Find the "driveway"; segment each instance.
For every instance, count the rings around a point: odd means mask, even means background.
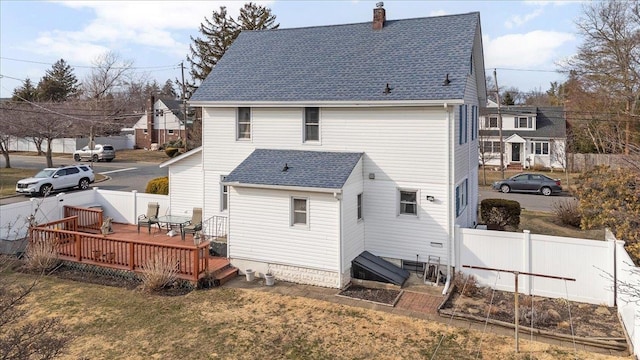
[[[573,200],[578,201],[576,199],[565,192],[556,195],[546,196],[529,193],[504,193],[487,188],[479,188],[479,201],[490,198],[498,198],[512,200],[519,202],[522,208],[526,210],[548,212],[553,212],[553,203],[560,201]]]

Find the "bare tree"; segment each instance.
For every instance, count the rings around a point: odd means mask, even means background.
[[[490,161],[500,158],[500,154],[495,152],[493,148],[493,143],[489,137],[480,134],[478,139],[479,155],[479,161],[483,171],[483,185],[487,185],[486,170]]]
[[[132,114],[127,114],[131,108],[130,103],[125,95],[128,85],[137,82],[133,77],[133,60],[123,60],[116,52],[106,52],[96,58],[93,62],[94,66],[83,82],[82,87],[83,101],[76,105],[89,114],[84,121],[77,123],[78,129],[89,136],[90,145],[94,143],[95,134],[107,134],[119,132],[123,124],[123,118]]]
[[[615,114],[614,119],[623,123],[623,132],[624,136],[618,146],[625,154],[629,154],[630,145],[633,141],[631,125],[637,126],[638,106],[640,91],[640,34],[638,29],[640,25],[640,9],[638,1],[609,0],[602,2],[589,2],[584,6],[582,15],[577,22],[578,30],[583,37],[583,43],[578,49],[578,54],[568,62],[568,67],[580,80],[585,91],[590,94],[602,96],[607,100],[599,113]],[[594,139],[605,136],[598,134],[591,134]]]
[[[5,168],[11,168],[10,161],[9,145],[10,140],[16,133],[15,125],[14,123],[12,113],[13,115],[16,105],[16,103],[8,101],[2,101],[0,104],[0,150],[5,160]]]
[[[0,359],[53,359],[62,355],[65,349],[72,339],[69,329],[57,317],[34,318],[30,317],[29,308],[24,306],[27,298],[38,286],[40,280],[44,273],[40,272],[28,281],[23,281],[24,277],[20,278],[11,275],[23,265],[19,259],[6,256],[0,256],[0,313]],[[17,242],[27,236],[29,227],[34,224],[39,205],[33,214],[26,218],[19,218],[4,225],[3,231],[12,242]]]

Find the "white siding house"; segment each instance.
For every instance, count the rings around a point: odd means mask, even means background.
[[[204,200],[202,196],[202,192],[204,188],[204,183],[202,161],[202,146],[185,153],[161,164],[160,167],[168,167],[170,208],[165,210],[165,213],[177,215],[191,214],[194,207],[204,208]]]
[[[500,108],[500,114],[502,121],[503,164],[507,167],[525,169],[539,167],[561,169],[566,168],[566,121],[563,107],[554,107],[509,106]],[[496,103],[490,102],[488,107],[482,109],[480,120],[480,131],[481,143],[479,149],[479,156],[480,164],[493,167],[500,167],[500,122]]]
[[[234,266],[263,273],[270,271],[283,280],[333,287],[344,287],[351,278],[351,261],[365,250],[401,265],[411,262],[426,263],[429,257],[438,257],[449,279],[454,265],[453,240],[455,224],[469,228],[476,224],[477,191],[478,105],[487,101],[479,13],[401,20],[385,21],[384,9],[376,8],[378,22],[321,27],[242,32],[189,101],[191,106],[202,107],[203,133],[201,160],[192,167],[202,166],[199,200],[171,194],[172,208],[190,208],[202,203],[205,219],[215,216],[228,216],[228,256]],[[293,199],[306,199],[308,223],[304,226],[292,225]],[[200,153],[188,153],[169,166],[180,167]],[[183,184],[195,185],[190,172]],[[340,180],[327,186],[326,182],[339,176]],[[283,170],[294,177],[281,179]],[[356,153],[359,161],[350,162]]]
[[[136,143],[136,147],[141,148],[151,149],[153,144],[162,145],[172,141],[185,138],[185,126],[183,120],[184,117],[181,102],[171,99],[161,99],[155,100],[152,96],[147,102],[147,108],[144,114],[133,126]]]

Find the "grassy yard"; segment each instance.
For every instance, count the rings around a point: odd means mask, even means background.
[[[597,240],[604,240],[604,229],[596,230],[583,230],[565,225],[561,224],[553,213],[530,211],[525,210],[521,212],[519,231],[526,230],[530,230],[532,234],[537,234],[578,238],[592,239]]]
[[[195,291],[183,296],[166,296],[152,295],[137,291],[72,281],[49,276],[41,279],[34,291],[28,296],[24,308],[28,310],[28,318],[36,319],[53,316],[60,317],[65,325],[69,327],[74,338],[63,357],[67,359],[329,359],[372,359],[431,358],[439,344],[435,359],[620,359],[616,357],[561,348],[547,344],[529,342],[524,336],[520,341],[520,356],[513,353],[513,338],[494,335],[473,330],[452,327],[436,322],[305,298],[280,295],[253,290],[222,288]],[[18,284],[26,284],[33,280],[34,276],[10,272],[5,279]]]

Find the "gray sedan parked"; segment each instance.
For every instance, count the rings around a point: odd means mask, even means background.
[[[540,193],[546,196],[548,196],[554,193],[560,193],[562,190],[560,179],[553,179],[541,174],[527,173],[523,173],[512,176],[508,179],[497,181],[493,183],[493,188],[504,193],[515,192],[523,192]]]

